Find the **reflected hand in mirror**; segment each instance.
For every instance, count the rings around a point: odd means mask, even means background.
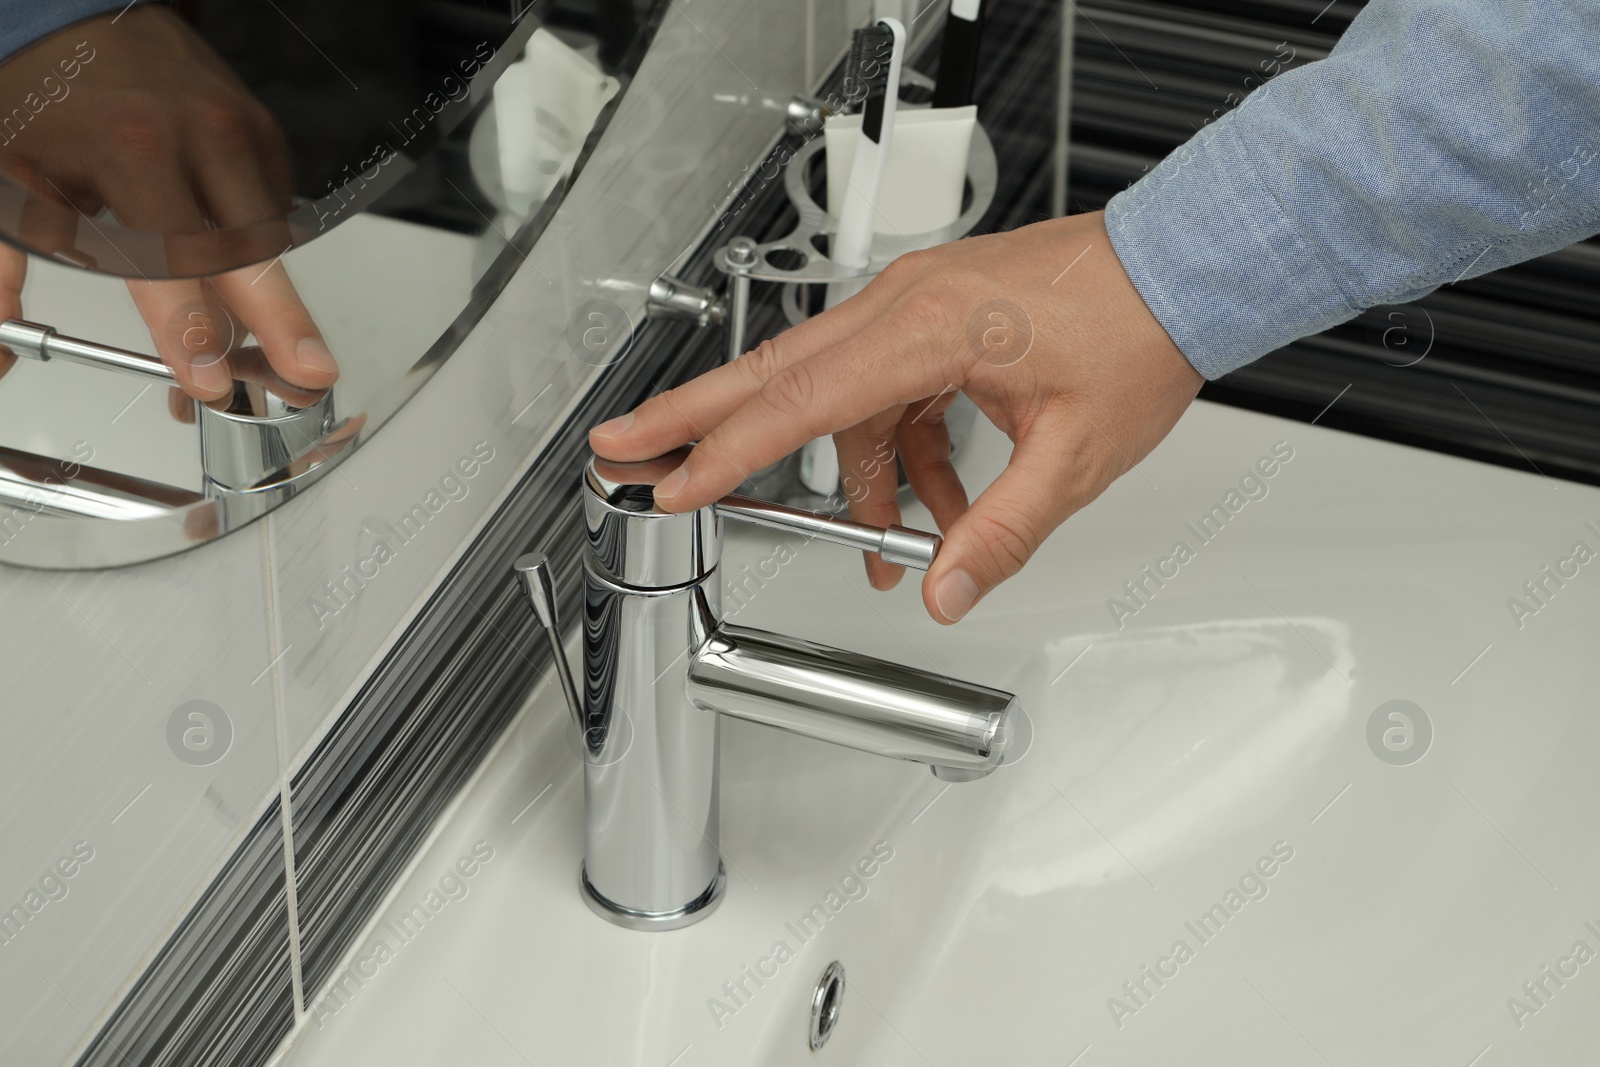
[[[21,130],[4,129],[0,171],[39,200],[75,212],[41,211],[22,220],[23,238],[43,251],[72,249],[77,220],[108,211],[129,228],[170,236],[282,222],[292,203],[287,142],[275,119],[206,43],[167,7],[142,5],[79,23],[36,42],[0,66],[0,100],[40,100],[40,109]],[[150,331],[158,356],[172,367],[184,392],[205,401],[229,395],[232,377],[224,358],[238,335],[254,333],[273,368],[291,384],[310,389],[328,388],[338,377],[336,364],[280,263],[191,280],[128,282],[130,293]],[[27,262],[9,247],[0,259],[0,309],[9,317],[23,317],[17,302]],[[73,232],[48,233],[64,220],[73,222]],[[169,244],[172,255],[182,254],[180,241]]]
[[[320,401],[326,393],[326,389],[305,388],[289,381],[273,367],[259,345],[233,349],[227,354],[226,363],[233,387],[227,395],[202,402],[217,411],[240,410],[237,405],[242,402],[246,408],[259,401],[260,394],[270,394],[293,408],[306,409]],[[177,387],[168,390],[170,414],[180,422],[192,424],[197,423],[197,411],[188,394]],[[255,386],[256,401],[240,400],[239,394],[249,395]],[[359,414],[349,421],[360,423],[355,427],[358,432],[366,417]]]

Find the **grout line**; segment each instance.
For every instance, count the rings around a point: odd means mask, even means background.
[[[815,84],[816,52],[816,13],[815,8],[816,0],[805,0],[806,5],[803,85],[809,88]]]
[[[294,849],[291,777],[288,770],[286,726],[280,664],[285,652],[277,651],[279,638],[274,586],[275,570],[271,546],[270,516],[260,522],[266,615],[268,630],[269,652],[277,653],[268,669],[271,673],[280,803],[280,819],[285,867],[285,882],[292,994],[296,1027],[307,1017],[297,890],[297,867]]]
[[[359,955],[372,933],[378,929],[417,871],[431,860],[434,847],[457,825],[460,813],[479,792],[480,783],[491,778],[500,765],[506,750],[516,743],[519,726],[535,705],[542,705],[551,682],[547,673],[539,679],[501,734],[432,822],[410,857],[392,878],[380,898],[330,972],[334,975],[346,970]],[[309,1010],[281,1040],[277,1052],[263,1067],[280,1067],[288,1062],[313,1017]],[[555,696],[558,709],[565,707],[558,692]],[[311,1007],[317,1007],[321,996],[312,998]]]

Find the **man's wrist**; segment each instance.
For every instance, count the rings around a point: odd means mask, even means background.
[[[35,42],[82,20],[109,13],[119,12],[146,0],[73,0],[0,0],[0,62],[5,62]],[[8,112],[11,107],[20,106],[21,101],[0,101],[0,113]]]

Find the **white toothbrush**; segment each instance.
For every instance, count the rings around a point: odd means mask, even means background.
[[[875,224],[876,205],[884,166],[890,151],[906,33],[900,20],[884,17],[871,26],[854,32],[847,72],[847,89],[864,93],[861,128],[847,186],[843,192],[838,224],[830,248],[830,259],[842,266],[865,269],[869,264]],[[815,494],[832,495],[840,485],[837,452],[830,438],[810,441],[802,451],[800,476],[804,485]],[[828,284],[824,309],[830,309],[865,287],[866,279],[852,279]]]

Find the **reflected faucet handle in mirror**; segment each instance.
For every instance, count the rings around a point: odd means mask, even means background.
[[[141,354],[62,335],[53,327],[18,319],[7,319],[0,323],[0,347],[15,356],[45,362],[56,360],[118,372],[161,384],[176,385],[174,370],[158,359]]]
[[[246,347],[229,353],[226,364],[233,379],[233,390],[221,399],[192,405],[199,428],[201,465],[208,484],[226,492],[249,490],[295,478],[351,446],[364,421],[361,416],[341,421],[335,417],[332,389],[310,390],[289,383],[276,373],[258,348]],[[177,383],[172,368],[154,357],[61,334],[51,326],[9,318],[0,323],[0,347],[14,355],[46,363],[60,361],[129,375],[169,386]]]

